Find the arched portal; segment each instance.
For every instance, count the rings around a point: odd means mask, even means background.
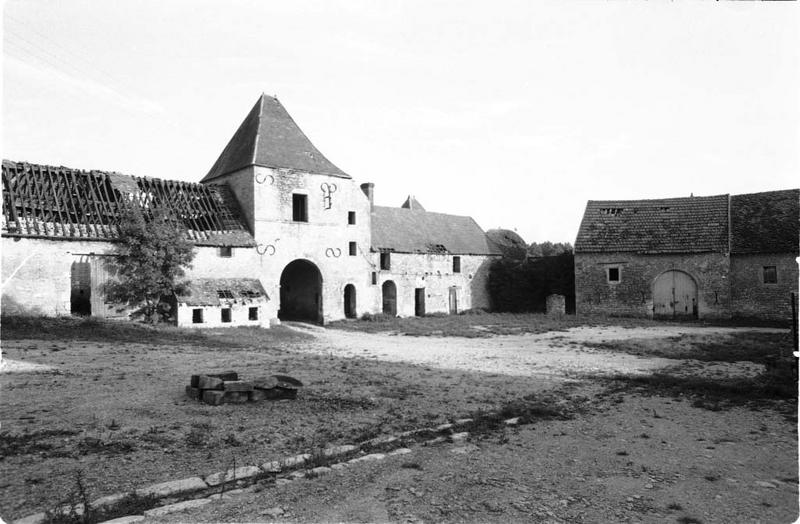
[[[687,273],[677,270],[669,270],[658,276],[653,284],[653,314],[657,317],[681,317],[698,318],[697,295],[697,285],[694,279]]]
[[[354,284],[347,284],[344,289],[344,313],[346,318],[357,318],[356,305],[356,290]]]
[[[321,273],[315,264],[307,260],[297,259],[288,264],[283,270],[280,280],[280,295],[279,318],[283,320],[301,320],[322,323],[322,278]]]
[[[392,316],[397,316],[397,301],[396,297],[397,293],[396,286],[393,281],[385,281],[382,286],[382,293],[383,313]]]

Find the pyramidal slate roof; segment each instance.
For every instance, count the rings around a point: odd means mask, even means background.
[[[284,168],[345,178],[351,178],[327,159],[311,142],[295,122],[277,98],[262,94],[231,139],[211,169],[201,182],[206,182],[252,165],[274,168]]]
[[[406,200],[401,206],[401,208],[416,210],[425,211],[425,209],[418,201],[413,195],[409,195]]]
[[[186,239],[197,245],[246,247],[255,245],[255,241],[241,217],[236,199],[226,185],[207,185],[126,175],[114,172],[88,171],[2,160],[2,236],[45,238],[60,240],[98,240],[115,241],[118,237],[118,226],[124,218],[126,210],[134,205],[147,210],[161,210],[185,231]]]
[[[412,209],[375,206],[371,217],[372,247],[374,251],[389,251],[403,253],[467,254],[480,255],[501,255],[500,251],[487,237],[481,228],[471,217],[444,214]]]
[[[575,252],[600,252],[675,253],[728,252],[728,194],[718,196],[637,200],[588,201],[575,244]]]
[[[731,196],[731,254],[776,253],[792,253],[797,254],[800,250],[800,190],[794,189]]]

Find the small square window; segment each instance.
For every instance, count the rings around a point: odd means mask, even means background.
[[[607,270],[607,274],[608,282],[615,282],[615,283],[620,281],[620,268],[618,267],[609,267]]]
[[[232,247],[228,246],[224,246],[219,248],[219,256],[224,258],[228,258],[232,257]]]
[[[252,321],[257,321],[258,319],[258,307],[249,307],[248,312],[248,319]]]
[[[197,324],[199,323],[203,323],[203,309],[201,308],[197,308],[192,310],[192,323]]]
[[[356,223],[356,212],[354,211],[349,211],[348,214],[348,224],[351,225],[355,225]]]
[[[231,308],[222,308],[221,311],[221,322],[224,323],[230,323],[231,321]]]
[[[769,284],[773,284],[778,282],[777,277],[777,270],[776,266],[763,266],[763,282]]]
[[[357,254],[357,243],[355,242],[349,242],[349,255],[352,256],[356,256]]]
[[[390,253],[386,252],[382,252],[381,254],[380,252],[380,269],[383,270],[390,270],[391,268],[391,260]]]
[[[377,272],[372,272],[371,275],[371,284],[373,285],[377,285]]]
[[[308,222],[308,218],[307,195],[299,194],[292,194],[293,214],[293,221],[298,222]]]
[[[453,267],[453,273],[460,273],[461,271],[461,260],[460,256],[454,256],[452,261]]]

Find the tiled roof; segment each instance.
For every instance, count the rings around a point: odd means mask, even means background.
[[[330,175],[345,178],[351,178],[328,160],[311,142],[297,125],[277,98],[262,95],[240,126],[208,173],[201,181],[206,182],[249,166],[255,165],[273,168],[284,168],[313,173]]]
[[[791,253],[798,254],[800,241],[800,189],[775,191],[732,196],[731,203],[732,253],[737,254],[766,253]]]
[[[491,243],[478,225],[471,217],[459,216],[401,208],[375,206],[371,217],[372,229],[372,248],[377,251],[391,251],[405,253],[436,253],[494,255],[502,254],[498,248]]]
[[[245,303],[261,300],[270,300],[258,279],[242,278],[213,279],[209,278],[198,278],[189,281],[184,292],[177,294],[178,302],[191,306],[216,306],[234,302]]]
[[[728,240],[728,195],[663,199],[649,200],[588,201],[575,244],[575,252],[689,253],[706,252],[727,252]]]
[[[160,209],[172,217],[185,228],[187,239],[198,245],[211,246],[254,246],[255,242],[241,218],[236,201],[227,186],[199,184],[139,177],[99,171],[83,171],[75,169],[14,162],[3,160],[2,169],[3,199],[2,236],[33,237],[74,240],[117,240],[117,227],[126,208],[135,205],[148,209]]]

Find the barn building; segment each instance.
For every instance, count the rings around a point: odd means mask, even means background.
[[[791,318],[791,301],[798,291],[798,267],[796,259],[800,253],[800,189],[730,196],[726,195],[650,200],[588,201],[575,244],[575,286],[577,312],[650,317],[727,318],[735,317],[783,320]]]
[[[186,276],[190,283],[188,294],[176,298],[179,325],[270,325],[283,318],[323,322],[370,313],[409,315],[489,306],[486,275],[489,262],[500,254],[472,218],[426,212],[412,196],[400,209],[374,206],[374,184],[359,184],[317,150],[277,99],[262,94],[207,174],[196,184],[3,160],[2,271],[2,311],[46,315],[88,314],[103,317],[123,317],[129,312],[104,300],[103,287],[110,277],[107,258],[114,253],[118,227],[126,205],[163,210],[180,223],[197,254]]]

